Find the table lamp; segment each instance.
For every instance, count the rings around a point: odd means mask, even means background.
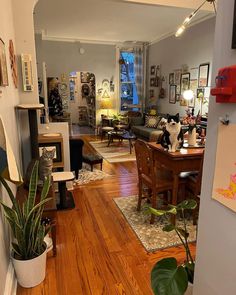
[[[112,109],[112,101],[109,99],[104,99],[100,101],[100,109],[105,110],[107,110],[107,115],[109,118],[109,109]]]

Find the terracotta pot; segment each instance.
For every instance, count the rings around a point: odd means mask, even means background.
[[[46,267],[46,260],[47,250],[45,245],[45,251],[39,256],[35,258],[28,260],[21,260],[15,259],[12,255],[12,260],[14,267],[18,283],[23,287],[28,288],[34,287],[35,286],[39,284],[45,279]]]

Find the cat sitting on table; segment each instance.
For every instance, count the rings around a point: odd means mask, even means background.
[[[168,149],[169,152],[175,152],[177,149],[182,147],[183,145],[183,133],[181,129],[181,126],[179,117],[179,113],[175,114],[177,115],[167,115],[167,122],[165,130],[161,138],[161,144],[164,148]]]

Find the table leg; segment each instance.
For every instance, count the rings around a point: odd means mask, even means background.
[[[130,155],[132,152],[132,142],[130,138],[129,141]]]
[[[75,208],[75,205],[73,197],[71,192],[67,191],[66,185],[66,181],[60,181],[62,182],[58,182],[58,186],[59,192],[60,202],[58,206],[57,205],[58,210],[71,209]]]
[[[175,174],[174,172],[173,176],[174,180],[173,178],[173,185],[172,200],[172,205],[177,205],[178,190],[179,182],[179,174]],[[171,215],[171,220],[172,224],[175,224],[176,220],[176,216],[175,215]]]
[[[107,146],[109,147],[111,142],[112,142],[113,137],[111,136],[113,135],[109,135],[108,142]]]

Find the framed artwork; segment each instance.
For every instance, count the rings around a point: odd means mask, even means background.
[[[151,89],[149,91],[150,98],[153,98],[154,96],[154,91],[155,90]]]
[[[174,85],[174,73],[170,73],[169,76],[169,85]]]
[[[13,82],[16,89],[18,86],[18,75],[17,70],[16,55],[15,56],[13,41],[11,40],[9,40],[9,48],[10,62],[12,74]],[[40,90],[39,94],[41,92]]]
[[[176,102],[176,85],[170,85],[169,94],[169,103],[175,104]]]
[[[190,73],[183,73],[185,74],[181,74],[181,85],[180,92],[182,95],[184,91],[189,89],[190,85]]]
[[[236,49],[236,0],[235,2],[234,7],[234,11],[233,26],[232,41],[232,49]]]
[[[0,40],[0,86],[8,86],[8,77],[7,66],[6,59],[5,44],[1,38]]]
[[[198,82],[199,80],[198,85],[200,87],[207,87],[208,85],[209,72],[209,68],[210,64],[208,63],[204,63],[206,64],[201,64],[199,67],[199,77]]]
[[[187,103],[187,99],[186,101],[181,95],[180,97],[180,101],[179,99],[180,103],[180,106],[184,106],[184,107],[188,105]]]
[[[21,54],[22,73],[23,91],[27,92],[35,90],[34,89],[33,81],[32,66],[32,58],[31,54]]]
[[[180,94],[176,94],[176,102],[179,102],[180,100]]]
[[[80,75],[81,79],[81,83],[89,83],[90,81],[90,74],[87,72],[81,72]]]
[[[200,99],[202,98],[202,93],[204,97],[204,95],[205,89],[203,88],[198,88],[197,91],[197,98]]]
[[[155,87],[156,83],[156,78],[150,78],[150,87]]]
[[[182,70],[180,69],[178,69],[174,71],[174,84],[178,86],[180,85]]]
[[[156,67],[157,66],[151,66],[150,71],[150,75],[155,75]]]
[[[193,108],[195,107],[195,95],[192,99],[187,101],[188,107]]]

